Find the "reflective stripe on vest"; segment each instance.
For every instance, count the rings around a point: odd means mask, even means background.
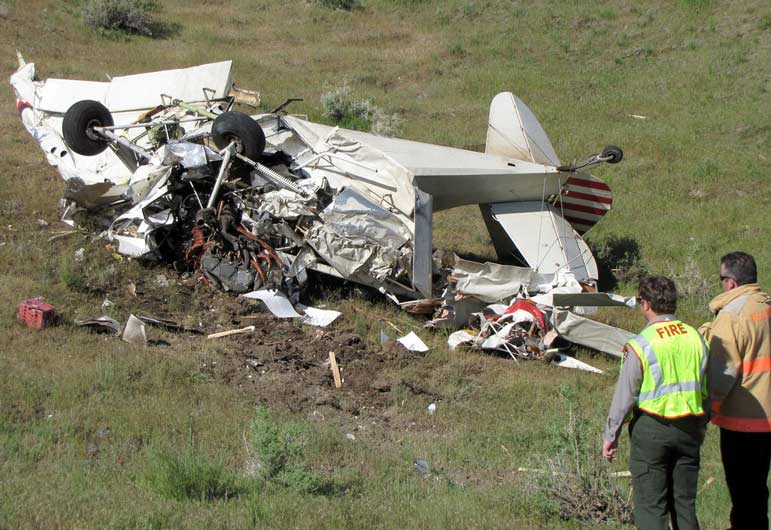
[[[656,390],[640,394],[639,400],[652,399],[674,392],[701,390],[699,382],[678,383],[667,385],[662,385],[662,373],[660,364],[648,340],[641,334],[633,339],[640,345],[655,383]],[[706,373],[708,357],[708,347],[703,336],[697,332],[699,338],[701,343],[702,352],[702,356],[700,368],[700,381],[703,380]],[[696,387],[692,388],[683,386],[681,389],[672,385],[679,384],[685,385],[695,383]]]
[[[654,322],[644,329],[642,333],[627,343],[638,353],[643,371],[643,379],[636,405],[642,410],[661,416],[673,418],[692,414],[699,415],[703,413],[702,402],[706,389],[701,386],[705,379],[708,356],[708,347],[703,337],[693,328],[677,320]],[[677,377],[682,380],[672,380]]]

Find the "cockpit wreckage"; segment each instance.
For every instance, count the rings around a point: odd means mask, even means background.
[[[98,220],[119,253],[137,258],[166,260],[179,268],[200,271],[205,282],[238,293],[274,288],[295,301],[312,270],[375,288],[407,311],[434,315],[429,326],[458,329],[476,323],[476,331],[462,330],[450,335],[450,347],[462,344],[480,349],[502,351],[521,358],[550,358],[565,365],[576,361],[561,354],[560,344],[577,343],[617,356],[630,333],[584,318],[597,305],[634,305],[634,300],[595,292],[597,265],[582,236],[612,207],[611,191],[603,181],[581,169],[592,164],[620,162],[623,152],[612,146],[576,165],[562,165],[542,127],[525,104],[510,93],[499,93],[491,103],[485,153],[385,137],[316,123],[286,112],[290,100],[269,112],[252,116],[232,109],[236,101],[248,96],[256,106],[257,93],[234,89],[230,60],[189,68],[112,78],[109,82],[39,79],[32,64],[19,57],[19,70],[11,77],[21,121],[65,181],[62,220],[72,225],[83,216]],[[432,248],[432,212],[478,203],[499,259],[506,264],[471,262]]]

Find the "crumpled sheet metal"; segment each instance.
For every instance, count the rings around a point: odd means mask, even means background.
[[[552,313],[551,323],[560,335],[571,342],[585,346],[620,358],[624,344],[636,335],[627,331],[580,316],[566,310],[555,309]]]
[[[260,198],[260,204],[255,210],[260,213],[269,213],[274,219],[295,220],[302,216],[311,216],[316,214],[316,198],[304,198],[289,190],[283,189],[262,194]]]
[[[553,275],[544,275],[537,273],[533,269],[493,263],[478,263],[458,258],[452,274],[457,279],[456,290],[465,295],[472,296],[486,303],[491,303],[510,299],[522,291],[527,292],[533,287],[543,284],[549,284],[553,279]]]
[[[111,110],[116,123],[132,123],[144,110],[152,108],[160,103],[160,94],[166,94],[189,103],[205,102],[205,96],[200,87],[211,89],[208,97],[212,99],[226,96],[232,85],[232,61],[225,61],[187,68],[116,77],[109,82],[80,81],[49,78],[44,80],[36,79],[34,63],[27,63],[11,76],[10,80],[18,100],[30,105],[20,109],[22,121],[45,154],[49,163],[57,168],[65,181],[76,175],[89,185],[102,182],[106,179],[115,183],[125,183],[131,176],[131,172],[110,149],[96,156],[88,157],[71,152],[62,140],[61,133],[62,116],[75,102],[87,99],[99,101]]]
[[[632,308],[636,307],[636,297],[626,297],[611,293],[601,293],[553,293],[553,305],[559,307],[579,307],[606,306],[627,307]]]
[[[306,239],[316,252],[344,276],[349,277],[369,276],[382,281],[391,273],[398,262],[400,255],[399,249],[410,240],[410,234],[396,216],[372,203],[354,191],[345,189],[327,207],[320,216],[324,222],[315,224],[306,235]]]
[[[336,127],[313,123],[293,116],[285,116],[281,120],[297,134],[310,149],[305,152],[297,152],[296,165],[308,164],[302,169],[312,176],[319,175],[326,177],[332,187],[350,186],[368,197],[373,202],[392,209],[405,219],[410,219],[414,213],[415,197],[412,173],[383,152],[348,136]]]
[[[411,249],[415,195],[411,173],[380,151],[351,138],[334,127],[317,126],[296,117],[267,115],[256,117],[268,137],[266,153],[284,150],[288,173],[307,196],[283,189],[252,194],[239,206],[245,214],[243,223],[256,236],[267,240],[278,232],[294,244],[293,255],[304,248],[317,250],[317,259],[301,259],[290,277],[305,280],[305,266],[322,267],[321,259],[346,278],[380,287],[389,276],[410,285]],[[62,114],[75,102],[88,98],[107,105],[116,124],[133,122],[144,110],[156,107],[165,93],[188,103],[203,100],[202,86],[216,89],[211,98],[224,97],[232,84],[230,61],[197,67],[115,78],[112,83],[60,80],[36,81],[34,65],[27,64],[11,77],[20,103],[23,123],[44,150],[50,163],[58,168],[68,185],[65,198],[69,200],[66,220],[73,224],[78,208],[85,208],[91,216],[99,208],[109,238],[117,244],[118,252],[134,257],[157,258],[161,237],[156,238],[159,228],[171,229],[178,220],[164,205],[177,203],[180,186],[176,179],[171,187],[169,181],[182,168],[189,173],[190,187],[210,185],[215,171],[208,165],[223,158],[218,153],[199,143],[172,141],[157,148],[137,129],[129,137],[139,137],[138,145],[149,152],[151,158],[132,171],[110,148],[95,156],[82,156],[70,151],[61,138]],[[245,270],[230,269],[227,262],[210,254],[198,261],[222,287],[239,292],[250,289]],[[304,217],[318,219],[300,238],[289,225],[266,231],[265,215],[273,226],[280,220],[294,224]],[[207,134],[211,124],[205,120],[185,125],[188,135]],[[316,191],[337,195],[329,207],[320,213]],[[152,117],[153,121],[181,118],[169,108]]]

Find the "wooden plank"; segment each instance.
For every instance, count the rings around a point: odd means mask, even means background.
[[[342,385],[341,377],[335,354],[333,351],[330,351],[329,354],[330,367],[332,371],[334,380],[335,387],[339,389]]]
[[[250,333],[255,331],[256,327],[253,325],[244,328],[225,331],[220,332],[211,334],[206,337],[209,339],[219,338],[237,334],[246,333]]]

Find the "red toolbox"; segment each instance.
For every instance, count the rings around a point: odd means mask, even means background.
[[[31,328],[40,329],[53,325],[55,321],[55,309],[52,305],[44,303],[40,300],[32,298],[21,302],[18,307],[18,320]]]

